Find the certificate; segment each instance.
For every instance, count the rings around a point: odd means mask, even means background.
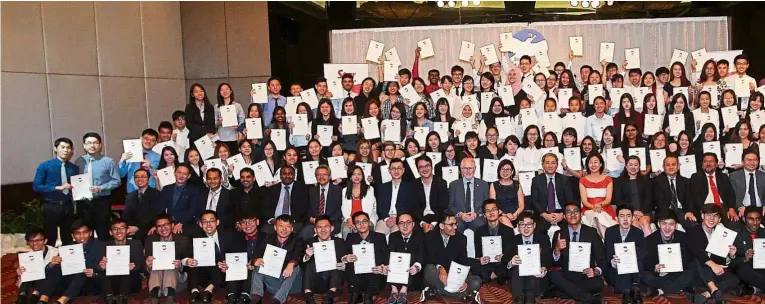
[[[418,41],[417,45],[420,49],[420,58],[422,59],[426,59],[434,56],[435,55],[432,42],[430,38],[426,38],[426,39]]]
[[[609,90],[609,94],[610,98],[612,101],[611,109],[618,109],[621,104],[621,97],[626,93],[626,89],[624,88],[610,88]]]
[[[418,102],[423,99],[422,98],[416,91],[411,82],[401,88],[400,91],[401,95],[406,99],[407,99],[412,103]]]
[[[681,62],[684,66],[686,62],[689,55],[687,51],[685,51],[678,49],[673,49],[673,53],[670,61],[668,65],[666,66],[671,66],[675,62]]]
[[[336,250],[334,240],[327,240],[329,241],[314,242],[313,245],[314,254],[313,255],[317,274],[318,273],[328,271],[335,270],[337,266]]]
[[[619,263],[617,263],[617,272],[619,275],[626,274],[637,273],[639,272],[635,244],[634,242],[628,242],[624,243],[615,243],[614,245],[615,255],[619,258]]]
[[[106,246],[106,257],[107,261],[106,266],[106,276],[130,275],[130,246],[126,245],[122,245],[120,246]]]
[[[495,63],[499,63],[499,61],[494,44],[490,44],[480,48],[481,55],[482,54],[485,58],[485,63],[487,66]]]
[[[247,139],[263,139],[263,126],[261,118],[246,118],[245,121],[245,126],[247,130]]]
[[[342,135],[354,135],[359,134],[358,129],[358,117],[355,115],[349,115],[347,116],[343,116],[342,119]]]
[[[292,116],[293,129],[292,127],[292,135],[310,135],[310,131],[308,125],[308,121],[307,114],[296,114]]]
[[[300,94],[302,101],[307,103],[311,108],[312,109],[316,109],[318,106],[318,100],[315,89],[311,88],[300,92]]]
[[[514,52],[515,50],[514,45],[515,47],[515,41],[517,41],[513,36],[513,32],[507,32],[505,33],[500,33],[500,46],[499,51],[502,52]]]
[[[438,89],[438,90],[431,92],[430,95],[431,99],[435,102],[436,102],[441,98],[445,98],[446,96],[446,95],[443,89]],[[451,106],[451,103],[450,104]]]
[[[268,95],[267,84],[265,83],[258,83],[256,84],[251,84],[252,94],[252,102],[254,103],[263,104],[268,103],[267,96]]]
[[[248,269],[247,265],[248,263],[247,252],[240,252],[238,253],[226,253],[225,256],[226,265],[228,268],[225,274],[226,281],[239,281],[246,280],[248,276]]]
[[[513,135],[513,131],[512,118],[510,117],[495,117],[495,124],[498,131],[499,138],[499,142],[503,142],[508,136]]]
[[[19,262],[19,266],[25,268],[25,270],[21,276],[21,282],[29,282],[34,281],[41,280],[46,278],[45,273],[45,269],[46,265],[44,260],[43,251],[31,251],[33,252],[19,253],[18,256]],[[80,272],[82,272],[83,268]]]
[[[382,183],[391,182],[392,180],[392,178],[389,171],[388,165],[382,165],[378,168],[380,168],[381,179]]]
[[[417,167],[416,160],[418,158],[422,155],[422,153],[418,153],[407,158],[405,160],[413,174],[415,179],[420,178],[420,175]]]
[[[742,163],[743,144],[739,143],[735,143],[731,144],[725,144],[725,166],[737,165],[741,165]]]
[[[568,167],[572,170],[582,170],[581,155],[581,151],[578,147],[576,148],[564,148],[563,157],[566,162]]]
[[[239,153],[227,159],[227,164],[233,167],[231,173],[232,173],[235,180],[239,180],[240,176],[241,170],[247,167],[248,167],[241,153]]]
[[[684,114],[670,114],[668,120],[668,126],[670,129],[670,136],[678,136],[681,131],[685,130],[685,118]]]
[[[372,273],[374,268],[376,267],[374,245],[373,243],[369,243],[365,244],[360,244],[352,245],[352,253],[356,256],[357,260],[354,263],[354,269],[356,274]]]
[[[750,112],[750,119],[752,126],[752,130],[759,130],[762,125],[765,124],[765,111],[761,110],[756,111]]]
[[[703,148],[702,152],[704,153],[711,152],[716,154],[718,158],[719,159],[723,159],[722,156],[720,142],[718,141],[714,141],[710,142],[703,142],[702,145]]]
[[[472,131],[473,131],[472,125],[473,121],[456,121],[454,122],[453,123],[453,127],[455,131],[459,130],[460,134],[458,135],[458,139],[460,143],[464,143],[467,132]]]
[[[364,138],[368,140],[371,139],[375,139],[380,138],[380,132],[377,117],[370,117],[361,119],[361,123],[364,130]]]
[[[390,252],[389,263],[389,268],[390,270],[387,276],[387,282],[393,283],[404,284],[408,284],[409,278],[409,270],[411,262],[411,253]]]
[[[441,162],[442,158],[442,154],[439,152],[426,152],[425,154],[431,159],[432,163],[433,164],[437,164]]]
[[[425,147],[426,145],[426,139],[427,135],[429,132],[429,128],[425,127],[414,127],[414,138],[418,143],[420,147]]]
[[[267,243],[263,256],[263,265],[258,268],[259,274],[263,274],[277,279],[281,277],[283,265],[285,260],[287,251],[284,249],[268,244]]]
[[[697,170],[695,158],[695,155],[688,155],[684,156],[678,156],[679,170],[680,175],[689,179]]]
[[[303,163],[302,161],[302,166],[305,184],[308,185],[312,185],[317,183],[317,181],[316,177],[314,173],[316,168],[319,166],[318,161],[304,161]]]
[[[694,60],[696,60],[696,71],[703,71],[703,66],[705,62],[708,58],[707,57],[707,52],[705,48],[701,48],[701,49],[691,52],[691,55]]]
[[[628,148],[628,152],[629,156],[637,156],[640,160],[640,170],[646,170],[646,164],[647,158],[645,154],[645,148],[641,147],[636,147],[638,148]]]
[[[176,183],[176,178],[174,174],[174,167],[170,166],[156,171],[160,186],[162,186],[162,187]]]
[[[585,269],[590,268],[591,243],[587,242],[569,242],[569,261],[568,270],[572,272],[583,272]]]
[[[380,42],[372,40],[370,40],[368,48],[365,59],[369,62],[373,62],[379,64],[380,64],[379,59],[382,55],[384,51],[384,44]]]
[[[730,129],[734,128],[739,121],[740,120],[737,111],[738,111],[737,106],[732,106],[728,107],[720,108],[720,115],[722,116],[725,127],[732,128]]]
[[[557,110],[560,111],[560,109],[564,108],[568,108],[568,104],[569,100],[573,95],[573,89],[569,88],[559,88],[558,91],[558,95]]]
[[[532,180],[534,176],[535,172],[522,172],[518,173],[518,178],[520,183],[523,190],[524,195],[527,196],[531,195],[531,188]]]
[[[664,160],[666,157],[666,150],[664,149],[654,149],[649,151],[650,158],[652,165],[652,172],[657,172],[661,170],[663,170],[663,166]]]
[[[519,276],[523,277],[526,276],[536,276],[541,274],[541,264],[539,244],[530,244],[528,245],[518,245],[518,255],[520,259],[520,263],[518,266]]]
[[[316,135],[318,136],[318,140],[320,144],[324,147],[328,147],[332,144],[333,140],[332,138],[333,136],[333,129],[332,131],[333,126],[330,126],[320,125],[316,127]]]
[[[733,244],[737,234],[738,233],[727,228],[722,225],[717,225],[712,234],[709,238],[709,241],[705,251],[720,257],[724,257],[728,256],[729,252],[729,246]]]
[[[657,245],[658,254],[658,258],[659,264],[665,265],[661,270],[661,272],[666,273],[679,272],[683,272],[683,265],[681,248],[679,243],[672,243],[668,244],[661,244]]]
[[[753,250],[754,256],[752,257],[753,265],[753,269],[765,269],[765,239],[759,238],[754,238],[753,241]]]
[[[219,169],[219,170],[223,171],[224,166],[223,163],[220,158],[213,158],[215,159],[211,159],[207,160],[205,164],[208,168],[208,169],[213,168]]]
[[[484,168],[483,173],[483,179],[487,182],[493,182],[498,181],[498,174],[497,169],[500,162],[500,160],[488,159],[483,159]]]
[[[562,121],[560,117],[554,112],[545,112],[542,117],[542,125],[545,133],[550,132],[554,132],[559,139],[562,132]]]
[[[485,236],[481,238],[483,257],[489,257],[490,262],[500,262],[496,257],[503,254],[502,247],[502,236]]]
[[[621,168],[621,164],[618,159],[618,156],[622,155],[622,153],[621,149],[617,148],[612,148],[614,149],[606,149],[605,154],[606,169],[610,171],[617,171]]]
[[[385,126],[385,130],[383,132],[383,141],[390,141],[394,143],[399,143],[401,140],[401,120],[388,119],[383,121],[383,126]]]
[[[642,112],[641,111],[643,110],[645,98],[646,95],[652,91],[649,87],[637,87],[639,88],[634,88],[629,91],[632,93],[633,99],[635,106],[636,111]]]
[[[87,268],[84,256],[84,253],[82,244],[73,244],[75,245],[61,246],[59,249],[59,254],[62,259],[61,263],[61,267],[62,275],[65,276],[73,274],[81,273]]]
[[[522,85],[521,89],[533,98],[529,98],[529,99],[534,100],[543,96],[544,96],[544,92],[537,84],[532,81],[525,81]]]
[[[735,80],[733,86],[734,84],[734,91],[736,95],[736,97],[749,97],[751,93],[750,88],[750,83],[748,79],[739,77],[740,78],[734,78]]]
[[[284,151],[286,148],[287,139],[286,138],[286,130],[284,129],[271,129],[270,139],[273,141],[278,151]]]
[[[499,88],[498,88],[497,92],[499,97],[502,99],[504,106],[510,106],[515,105],[514,94],[513,90],[511,86],[503,86]]]
[[[396,67],[402,66],[402,62],[395,47],[392,48],[385,52],[385,56],[387,60],[388,61],[392,62]]]
[[[338,78],[334,79],[328,79],[327,82],[327,88],[330,94],[336,98],[338,98],[344,96],[344,90],[342,86],[342,79]]]
[[[765,153],[765,143],[758,143],[758,150],[760,154],[761,155],[765,155],[765,154],[762,153]],[[760,164],[761,166],[765,165],[765,157],[761,158],[760,159]]]
[[[285,105],[286,116],[289,118],[290,117],[296,114],[296,109],[298,104],[302,102],[302,98],[299,96],[294,96],[292,97],[287,97],[287,101]]]
[[[446,182],[448,186],[452,181],[458,180],[459,176],[459,168],[456,166],[451,166],[447,167],[443,167],[442,170],[442,177]]]
[[[393,82],[399,81],[398,80],[398,66],[396,66],[394,62],[388,61],[384,61],[383,63],[383,67],[384,81]]]
[[[629,49],[625,49],[625,59],[627,62],[626,68],[629,69],[638,69],[641,67],[640,60],[640,48],[633,48]]]
[[[194,142],[195,146],[199,152],[199,153],[203,160],[206,160],[214,156],[214,148],[213,143],[209,137],[205,135],[205,136],[200,137],[199,139]]]
[[[576,56],[583,56],[583,37],[581,36],[571,36],[573,37],[569,37],[569,42],[570,50],[572,50],[573,55]]]
[[[331,157],[327,158],[328,165],[331,173],[331,178],[334,180],[342,178],[347,178],[347,172],[345,164],[345,160],[343,156],[338,156],[336,157]]]
[[[574,128],[577,132],[577,134],[585,134],[586,119],[581,113],[575,112],[577,113],[571,112],[566,114],[563,118],[563,123],[565,126]]]
[[[75,175],[71,176],[72,193],[74,202],[75,201],[93,198],[93,193],[90,189],[91,185],[91,172],[83,174]]]
[[[124,153],[132,153],[131,157],[127,158],[125,162],[141,162],[144,160],[143,155],[143,148],[142,144],[141,139],[133,139],[129,140],[123,140],[123,148]]]
[[[226,106],[220,106],[219,109],[220,115],[222,119],[222,127],[227,127],[238,126],[238,123],[236,109],[234,105],[228,105]]]
[[[442,143],[449,140],[449,133],[448,122],[435,122],[433,123],[434,127],[434,131],[438,133],[441,141]]]
[[[651,136],[661,131],[662,120],[662,116],[658,114],[644,114],[644,134],[646,135]]]
[[[260,187],[264,187],[266,182],[274,182],[273,175],[269,166],[266,160],[264,160],[252,165],[251,168],[254,172],[256,177],[256,181],[257,181]]]
[[[453,261],[452,260],[450,267],[447,278],[447,283],[444,289],[448,292],[454,293],[458,292],[464,283],[469,273],[471,267],[459,264]]]
[[[458,59],[465,62],[470,62],[471,57],[473,57],[475,46],[475,44],[467,41],[462,41]]]
[[[603,86],[602,84],[598,84],[596,85],[587,85],[588,91],[588,100],[589,104],[594,104],[594,101],[596,97],[603,97]]]
[[[469,94],[471,95],[466,95],[461,97],[462,101],[462,104],[468,103],[471,105],[471,109],[475,109],[473,110],[480,109],[477,107],[478,105],[477,95],[475,94]]]
[[[700,91],[705,91],[710,93],[711,100],[710,105],[713,106],[719,106],[720,102],[719,101],[718,89],[718,85],[714,84],[716,85],[711,85],[703,86]]]
[[[689,98],[688,87],[674,87],[672,97],[673,97],[678,94],[683,94],[686,100],[690,100],[687,98]]]
[[[153,254],[152,252],[153,259],[152,270],[170,270],[175,269],[174,261],[176,256],[175,249],[175,242],[171,241],[167,242],[155,242],[152,244],[153,248]]]
[[[599,62],[601,61],[605,61],[609,63],[614,62],[614,53],[615,43],[600,43]]]
[[[528,126],[533,125],[538,125],[538,119],[536,110],[531,108],[526,108],[528,109],[520,109],[519,114],[522,116],[520,117],[522,124],[524,131]]]
[[[215,243],[213,238],[206,237],[202,238],[193,238],[193,257],[197,262],[197,267],[203,267],[216,266],[215,255]]]

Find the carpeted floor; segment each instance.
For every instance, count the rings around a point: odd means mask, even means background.
[[[16,299],[17,290],[14,284],[15,274],[15,266],[17,263],[17,258],[15,254],[9,254],[2,257],[0,261],[2,267],[0,271],[2,296],[0,298],[0,303],[14,303]],[[495,284],[483,285],[480,291],[483,302],[491,304],[498,303],[512,303],[512,298],[509,284],[502,286]],[[683,295],[674,295],[667,297],[661,297],[645,299],[645,304],[689,303]],[[148,296],[148,291],[144,283],[144,287],[140,293],[131,297],[129,303],[133,304],[144,303],[149,303]],[[757,303],[765,303],[765,298],[761,297],[748,297],[744,298],[734,298],[728,301],[732,304]],[[77,300],[76,304],[100,304],[104,301],[98,297],[85,297]],[[610,290],[606,290],[606,297],[607,303],[612,304],[621,303],[621,296],[613,294]],[[293,304],[304,303],[304,299],[302,295],[292,295],[286,303]],[[542,304],[551,304],[555,303],[568,304],[572,304],[575,302],[568,300],[550,299],[542,302]],[[459,301],[443,299],[427,302],[431,304],[438,303],[443,304],[462,303]],[[377,298],[376,304],[382,304],[387,303],[387,299],[388,291],[384,291],[382,296]],[[215,295],[214,304],[224,304],[224,296],[221,292]],[[412,293],[407,296],[410,303],[416,303],[419,299],[419,293]],[[184,296],[176,298],[176,303],[186,303],[187,298]],[[346,293],[339,303],[347,303],[347,295]],[[322,297],[316,296],[317,303],[321,303]]]

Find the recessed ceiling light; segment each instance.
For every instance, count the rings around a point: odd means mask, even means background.
[[[461,2],[462,6],[462,7],[466,7],[469,6],[469,2],[468,0],[464,0]]]
[[[590,4],[589,1],[585,1],[587,0],[583,1],[582,2],[582,7],[584,8],[588,8]]]
[[[449,7],[454,8],[456,4],[454,1],[449,1],[448,4]]]
[[[579,3],[578,2],[577,0],[574,0],[570,1],[571,6],[573,7],[577,7]]]
[[[444,1],[437,1],[437,6],[440,8],[444,7]]]
[[[480,5],[480,0],[473,0],[473,5],[477,6]]]
[[[599,1],[595,0],[597,1],[592,1],[592,8],[598,8],[600,5],[601,4],[600,1]]]

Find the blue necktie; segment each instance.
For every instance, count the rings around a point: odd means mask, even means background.
[[[61,178],[61,185],[67,184],[68,180],[65,164],[66,163],[62,162],[60,170]],[[69,194],[69,190],[67,189],[63,189],[62,192],[63,194],[67,195]]]

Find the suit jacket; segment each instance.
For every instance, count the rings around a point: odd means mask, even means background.
[[[704,203],[710,191],[709,182],[706,172],[700,171],[691,175],[690,183],[692,200],[695,210],[700,210]],[[722,210],[725,214],[729,208],[735,208],[736,205],[735,194],[731,185],[730,178],[720,170],[716,170],[715,175],[715,183],[722,201]]]
[[[651,181],[646,177],[640,177],[636,179],[639,204],[638,206],[632,206],[636,211],[638,210],[647,215],[651,215],[655,207],[653,200]],[[621,204],[632,205],[632,201],[630,189],[630,182],[629,177],[621,177],[614,179],[614,187],[612,204],[617,206]]]
[[[339,232],[342,224],[342,195],[343,189],[339,186],[335,185],[330,182],[327,186],[327,190],[325,194],[325,208],[324,215],[328,216],[331,220],[335,230],[334,231]],[[309,207],[306,214],[306,219],[312,217],[316,219],[319,215],[320,186],[316,185],[309,188],[308,198],[309,197]]]
[[[333,236],[331,239],[334,243],[336,259],[339,264],[343,256],[347,254],[347,247],[346,243],[342,238],[338,238]],[[305,244],[312,246],[314,250],[314,254],[307,260],[303,262],[303,256],[300,257],[300,261],[303,263],[304,267],[308,264],[314,261],[315,253],[322,248],[316,248],[313,244],[317,242],[321,242],[318,236],[314,236]]]
[[[658,251],[658,245],[664,244],[661,234],[661,231],[657,230],[645,238],[646,248],[646,255],[643,261],[643,270],[653,272],[657,264],[659,264]],[[680,243],[682,262],[685,270],[690,270],[690,264],[694,259],[689,247],[689,240],[687,234],[681,231],[675,231],[672,238],[673,239],[667,243]]]
[[[744,261],[746,251],[753,248],[753,242],[752,235],[746,228],[742,223],[740,230],[737,235],[734,245],[737,247],[736,260],[741,263],[744,263]],[[760,227],[754,235],[754,238],[765,238],[765,229]],[[751,266],[753,263],[751,259],[745,263]],[[758,250],[762,250],[762,248],[758,248]]]
[[[135,264],[135,266],[131,273],[140,273],[145,271],[145,259],[143,247],[141,241],[133,239],[126,239],[126,245],[130,248],[129,257],[129,261]],[[101,242],[100,257],[106,257],[106,248],[109,246],[114,246],[116,245],[114,240],[111,240],[107,242]]]
[[[427,233],[425,237],[426,252],[427,254],[425,260],[427,264],[438,265],[442,266],[448,271],[452,261],[467,266],[474,266],[476,263],[467,257],[467,239],[462,233],[456,232],[455,235],[450,237],[447,245],[445,247],[444,245],[440,229],[434,229]]]
[[[172,236],[172,240],[175,246],[175,258],[178,260],[182,260],[193,256],[193,251],[191,241],[188,237],[182,235],[174,234]],[[160,236],[156,233],[146,237],[145,242],[145,256],[153,256],[153,243],[157,242],[161,242]]]
[[[375,258],[375,265],[381,265],[388,260],[388,247],[385,235],[381,233],[373,231],[370,231],[367,237],[367,241],[374,244]],[[346,238],[346,252],[351,253],[353,252],[352,247],[354,245],[360,244],[363,240],[358,232],[348,234]],[[346,263],[346,273],[355,274],[354,263]]]
[[[646,244],[643,232],[638,228],[634,226],[630,226],[630,229],[624,241],[621,240],[620,226],[617,224],[606,229],[604,240],[606,252],[605,258],[610,262],[611,258],[616,254],[615,244],[622,243],[634,242],[638,265],[642,265],[642,261],[644,261],[646,254]]]
[[[290,213],[293,220],[300,223],[304,222],[307,209],[308,193],[307,189],[305,185],[293,182],[290,189]],[[262,212],[260,215],[261,224],[266,223],[269,219],[273,218],[277,207],[279,203],[279,199],[282,191],[282,183],[266,188],[265,198],[263,202]]]
[[[581,228],[580,233],[577,237],[579,242],[587,242],[591,243],[590,268],[600,267],[603,270],[606,266],[610,265],[609,261],[606,257],[606,254],[603,242],[595,229],[580,223]],[[555,242],[559,238],[566,240],[567,244],[565,249],[561,250],[559,260],[555,263],[561,267],[562,271],[568,271],[569,251],[572,246],[571,243],[571,237],[568,230],[569,226],[565,225],[560,230],[555,232],[553,239]]]
[[[201,194],[199,188],[187,183],[184,187],[178,200],[175,204],[173,203],[174,193],[178,185],[176,184],[168,185],[163,188],[161,192],[162,198],[162,204],[175,223],[180,223],[187,227],[195,226],[200,214],[200,199]]]
[[[700,210],[696,208],[696,204],[692,204],[691,201],[692,197],[690,193],[690,180],[678,174],[675,178],[675,185],[677,196],[680,206],[678,206],[672,202],[672,193],[669,179],[666,173],[664,172],[652,179],[654,201],[658,212],[666,212],[670,211],[675,212],[680,219],[684,218],[684,214],[687,212],[691,212],[695,214],[697,218],[700,218],[699,214]],[[682,207],[679,209],[676,207]]]
[[[545,234],[537,233],[532,234],[532,244],[539,244],[540,252],[540,258],[541,266],[546,268],[546,269],[550,270],[553,264],[552,253],[552,249],[549,237]],[[518,255],[518,245],[524,245],[522,236],[523,235],[519,234],[512,237],[512,246],[510,246],[509,250],[503,257],[501,263],[504,265],[506,265],[512,260],[513,256]]]
[[[536,175],[532,180],[531,191],[531,206],[526,208],[533,210],[537,216],[538,216],[547,211],[547,174]],[[556,194],[559,203],[562,209],[566,202],[574,201],[575,200],[572,188],[569,184],[569,178],[561,174],[555,173],[554,177]]]
[[[465,178],[460,178],[450,183],[449,188],[449,209],[456,214],[463,212],[470,212],[470,207],[465,200],[465,188],[463,182]],[[472,185],[474,190],[473,197],[473,207],[475,213],[483,215],[482,203],[489,198],[489,184],[475,176],[473,180],[476,185]]]
[[[377,211],[378,219],[381,220],[388,218],[392,202],[392,198],[393,186],[392,182],[388,182],[379,185],[376,190]],[[411,186],[410,182],[402,180],[399,187],[395,204],[396,212],[399,213],[411,211],[410,203],[411,199]]]
[[[426,251],[425,240],[425,233],[420,230],[414,228],[407,243],[404,240],[401,231],[392,232],[388,238],[388,252],[410,253],[411,255],[410,266],[419,263],[421,271],[424,267]],[[389,265],[389,255],[385,257],[385,264]]]
[[[249,211],[254,212],[259,216],[262,214],[262,202],[264,189],[253,188],[249,192],[245,192],[242,187],[239,187],[232,190],[231,189],[230,200],[233,206],[235,214],[242,214]]]
[[[514,238],[515,234],[514,229],[500,223],[498,223],[498,236],[501,236],[502,242],[502,246],[503,260],[505,255],[506,255],[510,252],[512,247],[517,247],[517,242],[516,244]],[[486,236],[490,236],[488,223],[485,225],[481,226],[476,229],[475,234],[474,240],[475,246],[475,255],[477,259],[478,259],[484,256],[483,252],[482,243],[482,238]],[[494,260],[493,255],[489,260]]]
[[[161,192],[154,188],[148,186],[139,202],[138,196],[138,190],[128,193],[126,197],[125,207],[122,216],[129,226],[135,226],[141,229],[149,229],[153,226],[155,217],[161,212],[164,212],[165,205],[161,203]]]
[[[215,108],[208,102],[204,102],[204,118],[201,117],[199,108],[196,105],[194,101],[186,105],[185,110],[187,126],[189,130],[189,140],[192,145],[197,140],[208,133],[215,133]]]
[[[688,235],[689,241],[689,247],[692,254],[694,258],[700,262],[700,264],[704,264],[708,261],[711,260],[720,265],[726,265],[726,258],[717,256],[713,254],[706,252],[706,248],[709,242],[709,241],[703,228],[703,224],[700,224],[690,228],[691,229],[686,229]]]
[[[235,208],[231,199],[231,190],[221,187],[217,199],[216,213],[221,226],[228,228],[233,228],[236,220],[236,215],[234,212]],[[206,210],[210,193],[210,188],[201,188],[202,192],[200,202],[200,212]]]
[[[429,197],[430,201],[430,208],[434,213],[434,215],[423,216],[426,205],[426,199],[424,187],[421,179],[418,179],[413,182],[412,187],[413,192],[411,198],[413,199],[411,211],[413,214],[416,221],[424,221],[429,223],[434,222],[438,222],[443,217],[444,211],[449,208],[449,196],[448,187],[445,181],[440,176],[433,176],[433,177],[430,187],[430,193]]]
[[[263,258],[268,244],[277,247],[281,247],[287,251],[284,262],[282,266],[282,270],[289,262],[293,262],[297,265],[302,258],[304,253],[303,248],[304,248],[304,244],[301,238],[295,234],[290,235],[284,244],[279,244],[278,239],[276,234],[268,234],[266,237],[264,242],[259,242],[258,247],[255,252],[254,259]]]
[[[747,182],[750,177],[748,173],[744,170],[739,170],[732,172],[729,176],[732,188],[735,194],[735,208],[744,207],[743,202],[746,194],[748,193]],[[758,170],[754,171],[756,183],[755,188],[761,204],[765,203],[765,172]]]

